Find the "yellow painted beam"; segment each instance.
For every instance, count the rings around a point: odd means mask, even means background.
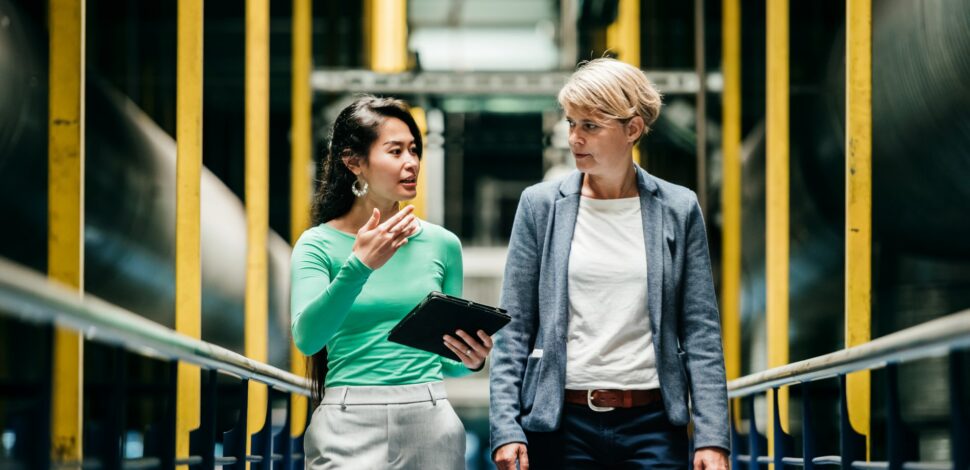
[[[80,462],[82,458],[83,382],[83,339],[80,334],[68,329],[55,327],[54,340],[52,396],[52,461],[61,464],[68,464]]]
[[[77,289],[79,297],[83,295],[84,252],[83,247],[84,208],[85,58],[85,0],[49,0],[50,55],[49,60],[49,111],[48,182],[49,186],[48,273],[50,278]],[[53,465],[79,464],[83,457],[82,427],[83,417],[83,338],[78,333],[55,326],[52,351],[51,456]]]
[[[619,0],[617,19],[607,27],[607,49],[616,54],[617,59],[641,68],[640,29],[640,0]],[[633,159],[637,164],[641,163],[639,144],[633,147]]]
[[[640,0],[619,0],[617,19],[607,27],[607,46],[610,51],[616,54],[616,58],[639,68],[641,64],[640,35]]]
[[[724,82],[722,96],[723,108],[722,169],[723,175],[721,207],[723,220],[722,235],[722,291],[721,302],[722,326],[726,374],[728,381],[740,377],[741,365],[741,321],[740,317],[741,299],[741,128],[741,35],[740,0],[723,0],[722,5],[722,72]],[[740,416],[736,412],[731,414],[736,421]]]
[[[789,364],[789,141],[789,9],[788,0],[767,0],[767,138],[766,169],[766,288],[768,351],[768,368]],[[788,388],[781,388],[779,394],[779,407],[782,429],[788,431]],[[773,400],[770,392],[768,398],[768,440],[769,456],[772,451],[774,439],[772,430],[773,416]]]
[[[312,0],[293,0],[293,34],[292,38],[293,58],[292,88],[291,187],[291,216],[290,239],[294,245],[303,232],[310,227],[310,209],[312,194],[312,105],[312,95],[310,81],[312,62]],[[307,397],[292,393],[290,410],[291,422],[291,436],[296,437],[304,432],[308,407]],[[294,374],[302,377],[306,375],[306,367],[305,358],[291,341],[291,370]]]
[[[398,73],[406,71],[408,54],[407,41],[407,0],[365,0],[364,8],[365,36],[365,48],[368,52],[368,66],[375,71],[385,73]],[[419,174],[416,198],[408,203],[415,206],[415,216],[426,218],[426,189],[425,174],[422,170]],[[424,110],[415,106],[411,111],[423,135],[427,134]]]
[[[418,175],[417,186],[417,193],[415,198],[409,203],[415,206],[414,213],[417,217],[423,218],[427,218],[427,178],[423,163]],[[423,108],[419,107],[411,107],[411,113],[418,126],[422,136],[422,140],[426,145],[427,141],[427,125],[426,114]]]
[[[267,336],[268,324],[268,269],[267,246],[268,230],[269,78],[269,18],[270,12],[268,0],[247,0],[245,41],[246,49],[245,74],[245,195],[247,222],[247,251],[244,348],[245,356],[262,363],[267,360],[268,340]],[[248,455],[251,445],[250,436],[264,426],[268,395],[265,384],[249,381],[248,420],[246,446]]]
[[[398,73],[406,70],[408,57],[407,50],[407,0],[364,0],[365,42],[369,66],[374,71],[384,73]]]
[[[858,346],[871,340],[871,276],[872,136],[872,103],[871,99],[872,71],[871,53],[872,49],[871,0],[846,0],[846,67],[846,176],[845,271],[845,348]],[[850,422],[855,431],[867,437],[867,461],[871,447],[870,424],[870,371],[864,371],[848,375],[847,379],[848,411]]]
[[[175,330],[196,339],[201,339],[201,309],[200,196],[202,156],[203,3],[196,0],[179,0],[177,15],[177,90],[176,105],[177,115],[176,132],[177,154],[176,183],[176,254],[175,267],[176,297]],[[199,367],[180,361],[177,374],[176,425],[176,459],[187,458],[190,454],[190,432],[200,426],[201,375]],[[189,469],[184,464],[180,469]]]

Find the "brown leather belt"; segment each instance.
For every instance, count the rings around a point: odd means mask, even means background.
[[[590,391],[586,390],[574,390],[566,389],[565,394],[565,402],[567,403],[587,406],[591,405],[601,408],[627,408],[647,406],[662,401],[662,396],[659,389],[641,390],[628,390],[598,389]]]

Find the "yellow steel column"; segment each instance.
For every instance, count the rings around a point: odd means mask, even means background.
[[[789,15],[788,0],[767,0],[767,116],[766,191],[766,289],[768,352],[768,368],[776,367],[788,364],[789,360],[789,127]],[[779,395],[779,407],[782,429],[788,430],[788,388],[781,388]],[[774,439],[772,430],[773,412],[772,393],[768,394],[768,448],[771,456]]]
[[[845,348],[867,343],[871,338],[871,197],[872,175],[871,146],[872,129],[871,100],[872,71],[871,62],[871,0],[847,0],[846,37],[846,123],[846,155],[845,292]],[[848,413],[851,425],[859,433],[866,436],[868,461],[871,446],[870,425],[870,372],[863,371],[847,376]]]
[[[740,377],[741,362],[740,337],[741,222],[741,164],[740,160],[741,140],[741,71],[740,0],[723,0],[722,34],[723,60],[722,68],[724,87],[722,95],[723,105],[723,139],[722,143],[723,163],[722,211],[723,217],[722,262],[722,295],[721,299],[722,327],[726,373],[728,381]]]
[[[177,15],[177,118],[176,139],[177,147],[176,202],[176,258],[175,263],[176,299],[175,330],[196,339],[201,339],[201,299],[200,196],[202,157],[203,19],[204,2],[195,0],[179,0]],[[176,406],[176,459],[189,457],[190,432],[200,426],[200,404],[201,380],[199,367],[181,361],[178,365],[178,380]],[[188,469],[187,465],[178,468]]]
[[[269,65],[269,18],[270,12],[268,0],[247,0],[246,11],[245,112],[245,195],[247,222],[247,250],[244,347],[246,356],[261,363],[267,361],[268,299],[267,293],[268,185]],[[246,448],[249,455],[251,444],[250,436],[264,426],[267,404],[267,390],[266,385],[250,381]]]
[[[365,31],[369,65],[372,70],[383,73],[397,73],[405,71],[407,67],[407,0],[365,0]]]
[[[48,272],[50,278],[77,289],[79,296],[83,295],[84,252],[83,247],[84,208],[85,58],[85,0],[50,0],[49,34],[50,42],[49,73],[49,175]],[[82,459],[83,367],[83,339],[80,334],[55,326],[52,352],[51,456],[53,464],[80,464]]]
[[[294,245],[301,235],[310,225],[310,204],[312,196],[312,132],[311,128],[312,100],[310,81],[312,62],[312,0],[293,0],[293,33],[292,40],[293,54],[292,95],[291,218],[290,239]],[[291,436],[296,437],[303,433],[306,423],[308,404],[306,397],[298,394],[292,394],[290,411],[291,421]],[[306,375],[305,358],[291,341],[291,370],[294,374],[302,377]]]
[[[618,59],[640,68],[641,61],[640,40],[640,0],[619,0],[617,19],[607,28],[607,43],[608,49],[616,54]]]
[[[369,67],[376,72],[387,73],[400,73],[406,71],[408,54],[407,43],[407,0],[365,0],[365,42],[368,53]],[[426,183],[423,170],[419,175],[416,198],[408,203],[415,206],[415,215],[422,218],[426,217]],[[424,122],[424,111],[420,108],[412,108],[412,114],[421,126]],[[422,126],[422,134],[427,133]]]
[[[641,68],[640,31],[640,0],[619,0],[617,19],[607,28],[607,48],[616,54],[617,59]],[[635,145],[633,149],[633,159],[638,165],[641,161],[639,145]]]

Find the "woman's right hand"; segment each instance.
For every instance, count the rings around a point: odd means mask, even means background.
[[[358,231],[356,240],[353,246],[353,252],[362,263],[374,270],[380,268],[394,255],[399,248],[408,242],[408,237],[417,231],[418,225],[414,223],[416,218],[413,214],[414,207],[410,205],[388,219],[384,223],[380,223],[380,211],[375,208],[371,218]]]

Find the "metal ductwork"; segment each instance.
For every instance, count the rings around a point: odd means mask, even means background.
[[[84,285],[87,292],[169,327],[174,327],[174,289],[175,182],[176,142],[130,101],[88,71],[86,96]],[[0,221],[0,255],[41,271],[46,271],[47,234],[47,89],[46,58],[37,46],[46,43],[9,2],[0,0],[0,163]],[[203,170],[201,188],[202,339],[242,353],[243,343],[246,230],[244,206],[231,190],[209,171]],[[268,239],[269,273],[269,364],[286,368],[289,355],[289,244],[273,231]]]

